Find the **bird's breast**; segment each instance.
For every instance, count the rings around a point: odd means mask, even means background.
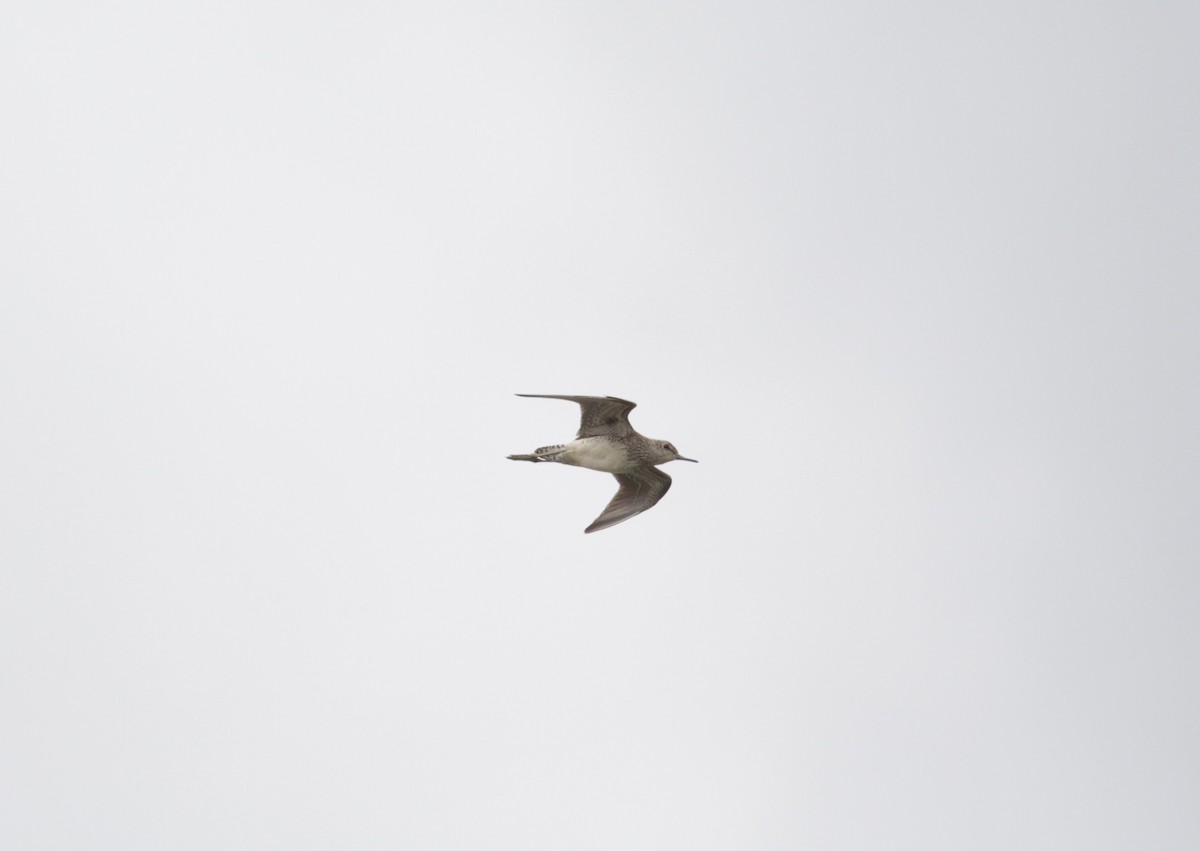
[[[630,461],[626,449],[622,444],[603,437],[594,437],[576,439],[570,443],[564,453],[567,463],[591,469],[612,473],[620,473],[630,468]]]

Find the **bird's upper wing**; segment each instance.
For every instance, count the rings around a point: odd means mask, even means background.
[[[581,407],[581,425],[577,434],[579,438],[603,435],[610,435],[616,437],[623,437],[633,431],[628,419],[629,412],[636,407],[636,403],[614,397],[605,397],[543,394],[516,394],[523,397],[561,399],[578,403]]]
[[[588,533],[602,530],[628,519],[654,506],[665,494],[671,486],[671,477],[654,467],[645,467],[629,473],[613,474],[619,484],[619,490],[604,510],[589,527],[584,530]]]

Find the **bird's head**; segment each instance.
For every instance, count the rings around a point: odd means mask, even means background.
[[[697,459],[693,459],[682,456],[677,450],[671,442],[667,441],[656,441],[652,443],[654,458],[653,464],[657,465],[676,460],[683,460],[698,463]]]

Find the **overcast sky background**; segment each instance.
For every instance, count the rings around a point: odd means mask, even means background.
[[[0,18],[0,249],[0,846],[11,849],[748,849],[1195,849],[1200,826],[1200,14],[1195,3],[488,3],[58,2],[9,2]],[[702,463],[668,465],[675,487],[653,511],[597,535],[581,533],[616,490],[609,475],[504,459],[574,434],[578,407],[512,393],[611,394],[638,401],[632,424]]]

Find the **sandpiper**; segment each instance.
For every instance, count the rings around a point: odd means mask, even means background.
[[[673,480],[655,466],[674,460],[697,461],[680,455],[671,442],[647,438],[635,431],[627,418],[636,403],[614,397],[537,394],[515,394],[522,397],[560,399],[578,403],[582,410],[581,424],[576,439],[568,443],[541,447],[530,454],[509,455],[508,459],[535,462],[554,462],[612,473],[619,483],[619,490],[601,514],[584,531],[588,533],[608,528],[651,508],[665,495]]]

